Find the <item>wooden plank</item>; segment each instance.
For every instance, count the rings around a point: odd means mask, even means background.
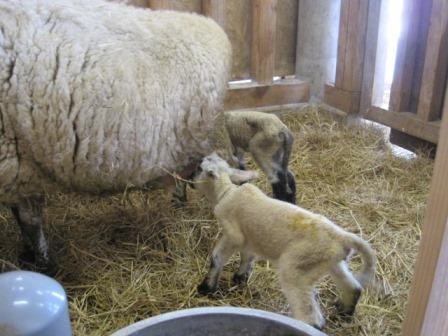
[[[342,0],[341,5],[341,9],[339,30],[338,53],[335,86],[347,91],[361,91],[364,57],[366,40],[367,22],[369,1],[363,0]]]
[[[438,146],[434,144],[425,140],[423,140],[405,133],[399,131],[395,129],[391,128],[390,132],[389,141],[393,144],[414,152],[418,152],[422,150],[429,154],[429,158],[430,157],[434,159],[436,150]]]
[[[403,0],[402,27],[402,31],[399,38],[393,80],[391,88],[391,93],[389,105],[389,110],[397,112],[409,111],[412,112],[410,107],[412,88],[414,69],[416,62],[417,43],[419,34],[419,25],[417,24],[420,20],[420,0]]]
[[[429,121],[440,119],[441,111],[445,88],[448,65],[448,1],[444,0],[433,0],[428,38],[424,66],[422,81],[417,112],[418,115],[422,120]]]
[[[366,43],[364,59],[363,79],[362,84],[360,108],[360,114],[364,116],[372,105],[372,95],[373,91],[376,57],[380,13],[382,0],[377,1],[369,1],[367,24]]]
[[[226,1],[224,0],[202,0],[202,13],[206,16],[213,18],[224,30],[226,26],[226,10],[225,12]]]
[[[448,269],[446,266],[448,262],[448,221],[446,221],[444,231],[440,252],[436,267],[435,275],[432,284],[432,286],[424,322],[421,335],[448,335],[448,319],[446,318],[448,315],[448,296],[446,291],[448,284]],[[444,205],[447,207],[448,203]]]
[[[277,23],[275,41],[275,63],[274,76],[283,76],[295,74],[296,55],[298,28],[298,8],[299,0],[280,0],[277,5]]]
[[[177,0],[148,0],[149,6],[152,9],[159,9],[172,10],[189,12],[202,13],[201,7],[202,9],[201,0],[181,0],[183,1]]]
[[[385,125],[411,135],[436,144],[438,143],[440,124],[440,122],[425,122],[417,118],[415,114],[410,112],[396,112],[388,111],[379,107],[374,106],[370,107],[365,115],[365,118]]]
[[[447,325],[448,308],[446,287],[448,282],[447,271],[448,258],[447,251],[448,245],[447,238],[448,230],[447,226],[448,210],[448,189],[446,183],[448,176],[448,104],[445,103],[440,140],[437,152],[434,170],[422,232],[422,236],[411,289],[408,304],[406,317],[402,329],[402,335],[411,336],[423,335],[428,336],[448,334]]]
[[[226,32],[231,42],[233,51],[232,69],[231,80],[242,79],[246,79],[250,78],[250,55],[252,27],[251,0],[226,0]]]
[[[252,30],[251,53],[251,75],[253,79],[260,83],[271,83],[274,75],[275,61],[275,48],[276,26],[276,14],[277,0],[252,0]]]
[[[346,113],[359,113],[360,96],[360,92],[348,91],[338,88],[332,85],[327,84],[324,88],[324,102],[329,105],[342,111]]]
[[[340,18],[339,23],[338,41],[337,58],[336,71],[335,82],[335,86],[339,87],[343,87],[344,77],[344,71],[346,63],[346,54],[348,34],[349,10],[350,0],[341,0]]]
[[[277,81],[270,85],[266,85],[257,83],[237,84],[230,84],[224,104],[224,109],[229,110],[245,108],[251,108],[278,105],[282,105],[309,102],[310,87],[309,83],[296,79],[286,79]]]
[[[404,9],[402,20],[402,32],[398,43],[396,60],[393,83],[392,83],[389,109],[396,112],[407,111],[416,113],[423,71],[423,66],[425,54],[427,36],[429,27],[430,15],[432,4],[432,0],[420,1],[422,0],[407,0],[403,3]]]
[[[171,10],[175,9],[174,3],[170,0],[148,0],[148,7],[152,9],[157,10],[162,9]]]

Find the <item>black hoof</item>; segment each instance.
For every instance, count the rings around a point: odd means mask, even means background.
[[[334,307],[335,307],[339,315],[344,318],[351,318],[353,315],[355,310],[355,306],[352,306],[348,307],[344,306],[342,302],[338,301],[334,303]]]
[[[217,289],[216,286],[211,288],[208,284],[207,278],[206,280],[205,278],[199,286],[198,284],[197,290],[200,295],[208,295],[213,294],[216,290]]]
[[[19,258],[20,262],[22,262],[28,264],[32,264],[36,263],[36,258],[35,254],[31,248],[24,246],[24,248],[22,252],[20,253]]]
[[[232,280],[235,285],[245,284],[249,281],[248,280],[249,277],[247,273],[240,274],[236,273],[234,273]]]
[[[313,324],[311,326],[316,329],[320,331],[322,331],[324,327],[324,324],[321,325]]]

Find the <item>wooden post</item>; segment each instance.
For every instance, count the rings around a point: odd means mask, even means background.
[[[324,101],[328,104],[349,113],[357,113],[359,109],[361,91],[363,76],[363,70],[367,28],[368,8],[371,1],[365,0],[342,0],[340,18],[338,48],[335,85],[325,85],[325,94]],[[376,0],[372,2],[380,2]]]
[[[389,106],[389,110],[397,112],[417,112],[417,104],[423,70],[423,65],[431,11],[432,0],[423,1],[421,0],[406,0],[403,2],[402,27],[402,32],[398,43],[394,76],[391,89],[391,94]]]
[[[251,53],[251,75],[254,80],[261,84],[271,83],[273,81],[275,62],[275,48],[276,26],[276,16],[277,0],[252,0],[252,30]]]
[[[377,43],[379,30],[379,26],[381,7],[381,0],[376,1],[370,1],[368,10],[366,38],[366,43],[364,59],[363,80],[360,101],[360,115],[366,116],[372,104],[372,98],[374,82],[377,48]]]
[[[148,0],[148,7],[155,10],[160,9],[165,9],[167,10],[174,9],[173,1],[171,0]]]
[[[213,18],[223,29],[225,29],[226,19],[225,4],[226,6],[225,0],[202,0],[202,13],[206,16]]]
[[[428,38],[424,66],[423,74],[417,113],[418,117],[426,121],[431,121],[439,119],[443,102],[443,97],[445,90],[445,83],[448,67],[448,1],[444,0],[433,0]]]
[[[448,282],[447,266],[448,262],[448,228],[447,224],[448,212],[448,189],[446,185],[448,177],[448,90],[445,99],[444,113],[430,192],[423,226],[421,242],[407,308],[407,314],[403,326],[402,335],[411,336],[419,336],[448,335],[447,317],[448,313],[448,293],[446,289]]]

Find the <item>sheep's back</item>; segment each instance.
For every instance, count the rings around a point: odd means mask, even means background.
[[[213,21],[193,14],[149,11],[101,1],[54,1],[34,0],[17,2],[4,0],[0,2],[1,50],[0,73],[1,115],[8,122],[11,135],[16,141],[19,165],[33,166],[52,180],[71,188],[90,191],[120,189],[130,184],[139,186],[163,174],[165,170],[175,170],[209,151],[208,130],[213,128],[215,118],[220,110],[226,86],[230,59],[230,45],[224,33]]]

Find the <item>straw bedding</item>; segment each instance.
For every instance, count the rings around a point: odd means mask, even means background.
[[[135,321],[165,312],[192,307],[228,305],[250,307],[288,314],[288,306],[280,290],[275,272],[269,263],[261,261],[256,264],[247,286],[233,287],[230,278],[236,267],[237,257],[225,268],[220,285],[220,291],[213,297],[197,296],[196,289],[208,266],[208,256],[219,232],[215,221],[205,201],[193,191],[189,192],[190,201],[181,208],[172,207],[168,194],[161,189],[149,192],[135,191],[102,198],[68,194],[47,195],[46,230],[51,246],[51,252],[60,269],[56,277],[68,291],[72,324],[75,335],[106,335]],[[421,226],[433,163],[423,152],[415,159],[398,158],[392,154],[380,130],[366,127],[349,127],[314,106],[308,105],[298,110],[282,114],[282,118],[294,133],[296,138],[290,166],[297,179],[299,205],[327,216],[343,227],[369,240],[378,255],[377,282],[364,293],[352,320],[342,320],[336,317],[332,304],[338,291],[327,277],[319,284],[319,297],[327,323],[324,331],[333,335],[398,335],[405,312],[405,307],[421,232]],[[20,237],[10,212],[3,208],[0,211],[0,266],[3,271],[16,268]],[[255,183],[269,193],[269,186],[262,175]],[[351,264],[356,270],[359,260],[354,258]]]

